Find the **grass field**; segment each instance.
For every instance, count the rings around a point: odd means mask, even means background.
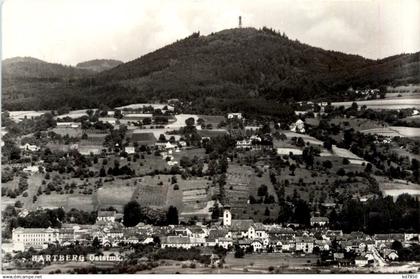
[[[203,137],[215,137],[222,136],[228,134],[228,132],[226,130],[222,129],[214,129],[210,130],[198,130],[198,134]]]
[[[30,119],[34,117],[40,116],[49,111],[9,111],[10,118],[14,121],[17,122],[21,121],[24,118]]]
[[[62,136],[69,135],[67,136],[74,137],[81,137],[82,135],[82,129],[78,128],[74,128],[60,127],[61,128],[56,127],[58,128],[53,128],[52,131],[53,132]]]
[[[116,180],[108,182],[104,182],[104,186],[103,186],[97,190],[95,200],[98,208],[106,208],[112,206],[118,210],[122,210],[123,206],[131,200],[134,192],[137,187],[133,185],[134,179],[130,179],[128,180]],[[129,184],[127,187],[127,183]]]
[[[403,137],[420,137],[420,128],[408,127],[389,126],[391,127],[381,128],[371,129],[367,130],[363,130],[362,132],[368,134],[373,134],[390,137],[398,137],[396,136]]]
[[[395,179],[391,181],[384,177],[377,177],[375,178],[379,181],[380,189],[384,195],[388,195],[393,197],[395,199],[400,195],[405,193],[408,194],[415,196],[420,196],[420,185],[409,182],[402,180]]]
[[[198,115],[198,117],[204,120],[206,125],[208,124],[212,124],[213,128],[216,128],[219,123],[226,120],[227,119],[223,116],[205,115]]]
[[[420,98],[398,98],[396,99],[391,99],[371,100],[357,101],[357,104],[360,106],[366,105],[368,109],[369,108],[377,110],[388,109],[398,109],[415,108],[419,109],[420,107]],[[351,106],[353,102],[351,101],[349,102],[336,102],[332,103],[332,105],[338,107],[340,106],[349,107]]]
[[[232,252],[225,257],[225,261],[228,268],[240,271],[245,267],[250,272],[258,271],[263,272],[268,272],[268,268],[271,266],[275,268],[299,267],[315,265],[318,259],[318,257],[314,255],[303,256],[295,256],[288,254],[271,253],[269,254],[265,253],[259,254],[246,254],[244,258],[235,258]]]

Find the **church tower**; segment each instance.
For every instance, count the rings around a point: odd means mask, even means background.
[[[231,212],[229,207],[225,207],[223,214],[223,225],[226,226],[231,226],[232,216]]]
[[[239,28],[242,28],[242,19],[240,15],[239,17],[239,26],[238,24]]]

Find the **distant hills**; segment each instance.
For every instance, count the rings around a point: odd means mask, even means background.
[[[79,69],[71,66],[67,66],[59,64],[51,63],[46,62],[39,59],[34,58],[30,57],[15,57],[13,58],[5,59],[2,63],[2,72],[3,78],[19,79],[32,78],[42,79],[55,78],[78,78],[83,77],[91,73],[91,72],[83,69]]]
[[[96,60],[92,60],[84,62],[78,63],[76,66],[76,68],[88,70],[95,72],[101,72],[115,67],[123,63],[122,61],[109,59],[94,59]]]
[[[16,109],[26,109],[28,105],[42,109],[51,109],[62,103],[74,108],[95,107],[102,103],[111,106],[117,106],[140,101],[162,100],[173,98],[202,102],[202,106],[214,105],[214,100],[235,100],[246,98],[278,103],[294,100],[324,99],[341,99],[343,92],[351,86],[356,87],[420,83],[420,53],[398,55],[379,60],[366,59],[360,56],[325,50],[301,43],[271,29],[237,28],[222,31],[205,36],[201,36],[197,33],[127,63],[113,60],[94,60],[81,63],[74,67],[51,64],[32,58],[27,61],[3,61],[3,88],[7,96],[3,103],[5,108]],[[22,83],[22,77],[36,77],[40,78],[51,77],[61,77],[60,81],[27,80]],[[4,80],[8,76],[20,77],[20,83],[12,79]],[[37,84],[29,87],[28,82]],[[209,104],[209,98],[213,99]]]

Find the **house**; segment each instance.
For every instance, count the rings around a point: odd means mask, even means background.
[[[39,166],[28,166],[24,168],[23,171],[29,174],[34,174],[39,172]]]
[[[135,152],[135,147],[131,146],[128,146],[124,148],[125,152],[128,154],[134,154]]]
[[[265,246],[263,242],[261,240],[257,240],[255,238],[250,244],[250,245],[253,249],[254,252],[261,252],[263,251]]]
[[[244,139],[242,140],[238,140],[236,143],[236,148],[239,149],[250,149],[252,147],[252,143],[250,139]]]
[[[315,239],[311,237],[297,237],[295,238],[296,246],[296,251],[301,251],[307,254],[311,254],[313,252],[314,244]]]
[[[375,234],[374,237],[375,245],[376,247],[380,247],[381,245],[385,245],[390,244],[395,241],[398,240],[396,241],[404,242],[405,238],[404,234]]]
[[[231,249],[229,248],[233,247],[233,240],[229,238],[225,238],[221,237],[222,238],[217,238],[215,242],[216,244],[217,245],[224,248],[225,249]]]
[[[201,227],[197,226],[191,226],[186,228],[186,233],[188,237],[203,238],[205,238],[207,236],[205,231]]]
[[[28,143],[25,144],[20,146],[20,149],[24,151],[28,151],[35,152],[41,150],[39,149],[41,148],[36,145],[32,145]]]
[[[392,249],[385,249],[384,248],[383,253],[384,258],[389,260],[394,261],[398,259],[399,257],[396,251]]]
[[[12,235],[13,249],[16,251],[23,251],[31,247],[35,249],[42,249],[46,247],[50,243],[59,242],[59,230],[51,227],[45,228],[25,228],[19,227],[12,230]]]
[[[336,261],[343,259],[344,259],[344,253],[340,252],[337,252],[333,253],[333,259]]]
[[[232,119],[236,118],[237,119],[241,119],[243,118],[242,113],[228,113],[227,117],[228,119]]]
[[[322,227],[325,226],[329,223],[329,219],[326,217],[312,217],[311,216],[310,221],[311,226],[318,226]]]
[[[292,123],[289,127],[290,131],[298,133],[305,133],[305,126],[304,122],[300,119],[299,119],[294,123]]]
[[[97,221],[114,223],[116,218],[116,211],[99,211],[98,214],[96,222]]]
[[[368,265],[368,259],[365,257],[359,256],[355,258],[355,265],[359,267],[363,267],[367,265]]]
[[[81,127],[81,123],[75,122],[57,122],[57,127],[60,128],[71,128],[76,129]]]
[[[294,236],[270,236],[268,246],[272,248],[274,253],[275,252],[288,252],[294,249],[295,247],[295,243]]]
[[[189,249],[194,246],[196,246],[191,241],[190,237],[182,236],[166,236],[161,239],[161,247],[164,248],[169,247],[180,248]]]
[[[249,237],[248,233],[250,228],[254,223],[255,222],[251,219],[233,219],[228,229],[229,231],[227,236],[231,238],[249,238]]]
[[[266,231],[266,229],[262,223],[254,223],[249,227],[247,236],[251,239],[268,239],[268,235]]]

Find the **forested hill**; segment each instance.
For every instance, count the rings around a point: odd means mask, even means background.
[[[319,96],[326,97],[337,94],[351,86],[377,86],[384,82],[419,82],[419,54],[397,56],[377,61],[366,59],[360,56],[325,50],[300,43],[270,29],[266,28],[259,30],[252,28],[226,30],[206,36],[201,36],[197,33],[189,37],[105,72],[100,75],[105,80],[123,80],[140,91],[153,89],[154,94],[175,97],[208,95],[240,97],[247,96],[263,96],[270,99],[306,99]]]
[[[314,47],[290,39],[285,35],[267,28],[258,29],[250,28],[225,30],[205,36],[195,33],[190,36],[134,60],[95,74],[90,71],[54,64],[45,65],[43,61],[35,60],[29,68],[36,68],[37,77],[71,76],[77,78],[60,80],[54,82],[41,80],[22,82],[4,79],[9,72],[20,73],[24,76],[31,76],[32,70],[19,65],[19,61],[12,64],[8,60],[3,61],[3,90],[7,96],[3,101],[3,106],[8,109],[53,109],[60,105],[66,105],[72,108],[97,107],[102,103],[112,107],[136,102],[165,100],[171,98],[206,102],[210,98],[214,98],[206,106],[213,105],[221,100],[239,100],[249,98],[277,103],[299,100],[321,99],[326,100],[343,100],[343,94],[351,85],[353,88],[365,86],[375,87],[388,84],[420,83],[420,53],[398,55],[379,60],[370,60],[357,55],[346,54]]]
[[[80,69],[70,66],[66,66],[61,64],[51,63],[46,62],[42,60],[30,57],[14,57],[2,61],[2,79],[15,79],[19,80],[30,79],[38,79],[71,78],[79,78],[84,77],[92,73],[91,71]]]

